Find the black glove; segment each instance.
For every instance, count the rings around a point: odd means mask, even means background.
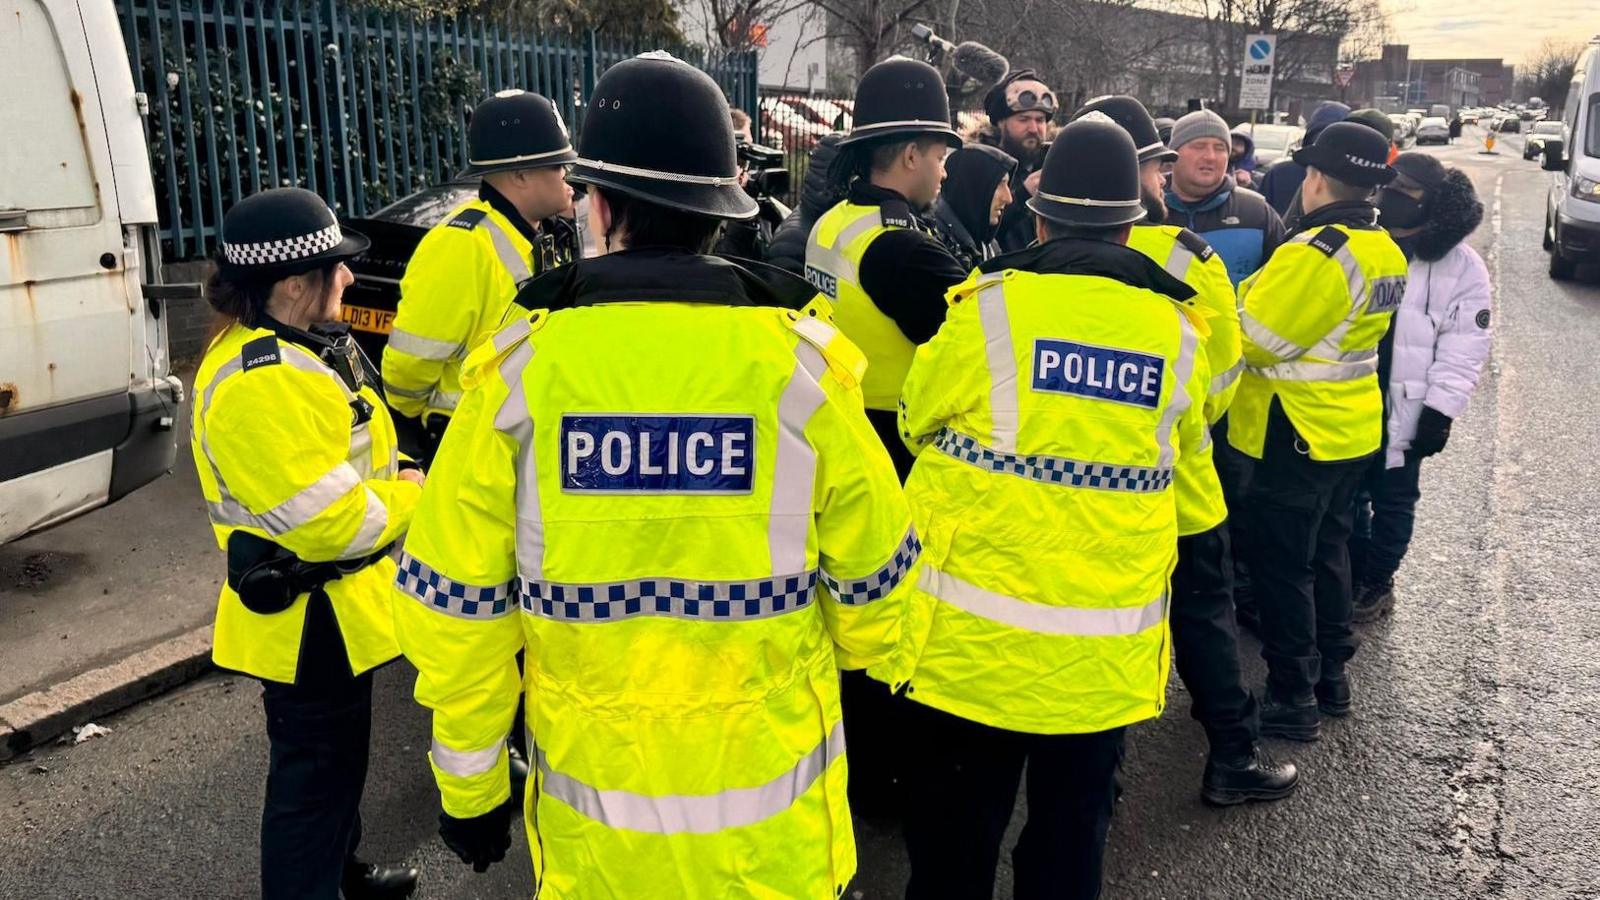
[[[503,860],[511,842],[509,831],[513,800],[509,800],[488,813],[462,820],[441,812],[439,833],[445,844],[465,863],[472,865],[475,872],[484,873],[491,864]]]
[[[1448,416],[1426,405],[1421,410],[1415,434],[1411,442],[1410,451],[1420,458],[1425,458],[1436,454],[1443,450],[1449,437],[1453,420]]]

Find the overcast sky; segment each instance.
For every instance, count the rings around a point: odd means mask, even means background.
[[[1548,37],[1581,43],[1600,32],[1600,0],[1384,0],[1385,7],[1391,11],[1391,41],[1410,45],[1411,58],[1503,57],[1508,63],[1519,64]]]

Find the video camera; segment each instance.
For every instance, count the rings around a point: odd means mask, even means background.
[[[784,165],[784,153],[776,148],[743,141],[737,143],[737,156],[740,166],[748,171],[748,176],[745,189],[748,194],[758,200],[767,197],[787,195],[791,187],[790,173]]]

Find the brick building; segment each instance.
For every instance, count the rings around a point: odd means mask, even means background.
[[[1384,45],[1381,59],[1357,63],[1354,81],[1347,95],[1359,103],[1376,105],[1376,97],[1397,98],[1402,107],[1423,107],[1433,103],[1448,103],[1454,106],[1496,105],[1511,99],[1514,83],[1514,69],[1499,58],[1424,59],[1411,57],[1408,45]]]

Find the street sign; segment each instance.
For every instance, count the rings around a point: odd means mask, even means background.
[[[1240,108],[1265,110],[1270,108],[1276,40],[1276,35],[1247,35],[1244,58],[1241,73],[1239,104]]]

